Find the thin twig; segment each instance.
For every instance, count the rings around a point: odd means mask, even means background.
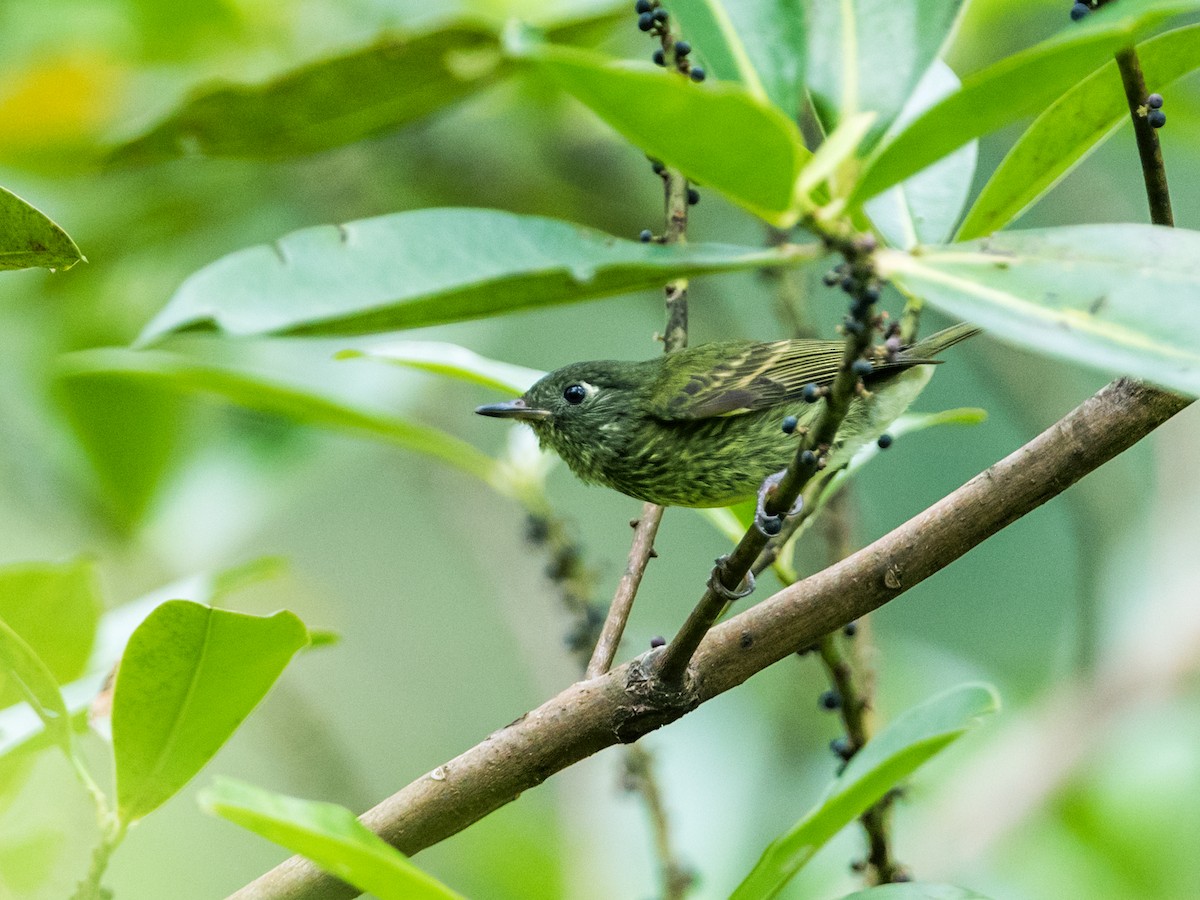
[[[639,793],[644,800],[654,834],[657,855],[661,866],[665,900],[682,900],[695,880],[694,875],[674,854],[670,838],[670,820],[653,769],[653,758],[640,742],[627,748],[625,758],[626,789]]]
[[[1147,88],[1135,48],[1131,46],[1118,52],[1116,58],[1130,111],[1144,179],[1151,219],[1154,224],[1169,226],[1174,226],[1168,183],[1157,130],[1150,125],[1147,113]]]
[[[591,657],[586,669],[585,677],[593,678],[603,674],[611,668],[635,598],[648,562],[654,554],[653,546],[664,508],[651,503],[645,503],[641,517],[636,521],[634,537],[625,570],[622,575]]]

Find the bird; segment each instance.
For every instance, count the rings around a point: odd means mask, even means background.
[[[792,461],[802,437],[820,418],[828,388],[844,365],[845,343],[839,340],[794,339],[771,342],[743,340],[706,343],[640,362],[605,360],[573,363],[546,374],[519,398],[476,408],[480,415],[528,423],[544,448],[556,452],[582,481],[606,486],[634,498],[664,506],[726,507],[758,494],[761,516],[765,482]],[[960,323],[905,347],[894,337],[855,365],[866,390],[857,392],[825,456],[826,468],[844,466],[858,449],[879,438],[928,383],[937,354],[979,332],[975,326]]]

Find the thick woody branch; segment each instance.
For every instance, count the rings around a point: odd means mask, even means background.
[[[1188,400],[1124,378],[1110,384],[1042,434],[925,511],[842,562],[785,589],[711,630],[700,645],[683,684],[673,692],[652,678],[653,651],[601,677],[577,683],[456,758],[430,772],[363,815],[363,822],[406,853],[413,853],[449,837],[563,769],[615,743],[630,742],[674,720],[827,633],[891,601],[1122,452],[1189,404]],[[292,858],[233,895],[237,898],[286,898],[294,900],[353,896],[353,891],[301,858]]]

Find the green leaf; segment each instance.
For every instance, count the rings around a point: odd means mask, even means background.
[[[864,209],[885,240],[892,246],[908,249],[918,244],[936,244],[949,240],[969,195],[978,156],[978,141],[973,141],[867,202]],[[958,78],[945,63],[935,59],[896,123],[901,126],[959,87]]]
[[[0,187],[0,271],[39,267],[54,270],[66,270],[85,258],[67,233],[43,213],[14,194]]]
[[[795,263],[811,257],[820,249],[775,251],[723,245],[664,246],[623,240],[569,222],[489,210],[449,209],[422,210],[297,231],[274,243],[234,252],[190,276],[138,339],[144,345],[174,331],[206,324],[232,334],[341,334],[378,332],[425,326],[619,294],[659,286],[674,278]]]
[[[995,337],[1052,356],[1143,379],[1193,395],[1200,395],[1200,308],[1194,300],[1200,291],[1200,232],[1148,225],[1127,224],[1074,226],[999,233],[978,241],[933,248],[918,248],[911,255],[889,250],[879,251],[880,273],[933,306],[979,325]]]
[[[873,144],[900,113],[922,76],[937,56],[949,34],[963,0],[806,0],[805,29],[808,36],[807,84],[817,112],[828,132],[851,117],[869,110],[877,114],[867,145]]]
[[[676,73],[645,65],[615,61],[587,51],[517,40],[513,51],[579,100],[638,148],[683,172],[690,179],[723,193],[731,200],[778,227],[788,227],[798,219],[794,201],[794,182],[809,154],[794,123],[785,114],[738,84],[694,83]],[[746,147],[753,147],[753,164],[747,164]]]
[[[0,620],[0,671],[17,689],[41,721],[46,733],[58,744],[69,758],[75,758],[69,714],[55,678],[34,650],[4,621]]]
[[[155,384],[183,392],[213,394],[242,406],[287,417],[306,424],[360,433],[434,457],[480,479],[501,492],[509,493],[510,484],[500,476],[493,460],[468,443],[429,426],[418,424],[381,410],[370,409],[308,386],[285,383],[278,374],[265,374],[165,351],[137,351],[120,348],[97,348],[64,355],[58,359],[58,376],[67,379],[120,376],[135,383]]]
[[[686,40],[694,47],[689,59],[703,67],[708,75],[720,81],[740,84],[749,94],[762,100],[769,99],[763,84],[729,15],[720,0],[673,0],[670,13],[676,21],[677,35]]]
[[[323,869],[345,882],[382,900],[452,900],[461,896],[419,869],[402,854],[360,823],[350,810],[334,804],[305,800],[273,793],[251,785],[225,778],[219,778],[199,796],[203,808],[311,860]]]
[[[1167,17],[1198,8],[1200,0],[1147,0],[1108,5],[1077,23],[1069,23],[1062,33],[1028,50],[1009,57],[964,79],[962,88],[932,108],[894,138],[881,145],[863,173],[853,198],[861,202],[900,182],[973,139],[1044,109],[1066,90],[1108,60],[1116,50],[1134,43],[1138,35]]]
[[[75,679],[83,672],[94,642],[102,604],[93,564],[89,559],[80,559],[66,564],[38,563],[15,564],[0,568],[0,618],[26,642],[43,663],[56,685]],[[24,695],[0,673],[0,708],[18,702]]]
[[[276,159],[314,153],[357,141],[409,123],[463,99],[495,82],[508,68],[501,55],[497,36],[492,29],[463,23],[412,37],[385,37],[362,49],[306,65],[258,85],[228,85],[205,90],[188,100],[147,133],[115,149],[110,159],[119,164],[150,163],[185,155],[263,159]]]
[[[984,187],[958,233],[958,240],[969,240],[1004,228],[1040,199],[1129,120],[1129,111],[1116,61],[1110,61],[1047,107],[1014,145]],[[1160,90],[1200,66],[1200,24],[1169,31],[1137,46],[1137,53],[1146,83]]]
[[[881,885],[847,895],[841,900],[990,900],[986,896],[970,890],[947,884],[909,882]]]
[[[357,349],[346,350],[336,354],[339,359],[365,359],[382,361],[402,366],[428,371],[488,387],[507,394],[520,395],[547,373],[541,371],[487,358],[455,344],[439,342],[399,341]]]
[[[168,584],[133,601],[113,608],[102,616],[91,653],[82,676],[63,686],[62,693],[72,719],[77,722],[85,719],[89,708],[117,663],[132,633],[153,609],[170,599],[185,598],[204,603],[215,602],[229,592],[275,572],[260,559],[212,574],[196,576]],[[26,703],[0,710],[0,757],[36,747],[45,737],[44,726]],[[68,614],[80,615],[77,610]]]
[[[95,473],[94,484],[107,511],[118,525],[129,530],[141,522],[170,470],[184,427],[183,411],[177,399],[153,385],[132,385],[126,380],[97,377],[56,382],[54,395]]]
[[[171,600],[155,608],[131,636],[120,664],[114,690],[112,723],[119,821],[126,825],[147,815],[177,792],[207,763],[273,685],[295,652],[307,644],[308,636],[304,624],[287,610],[263,617],[217,609],[183,600]]]
[[[775,896],[787,882],[831,837],[877,802],[886,792],[959,737],[979,718],[998,709],[999,701],[993,688],[981,684],[965,684],[938,695],[900,715],[854,756],[831,786],[824,799],[791,829],[768,847],[752,871],[732,895],[732,900],[756,900]]]

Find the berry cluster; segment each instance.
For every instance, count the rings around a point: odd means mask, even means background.
[[[1155,129],[1161,128],[1166,122],[1166,116],[1162,109],[1164,101],[1162,95],[1154,92],[1147,97],[1145,105],[1147,122]]]
[[[638,15],[638,26],[640,30],[660,39],[662,46],[653,53],[652,58],[656,65],[667,67],[669,60],[679,72],[689,77],[692,81],[701,82],[706,79],[706,72],[702,67],[692,64],[690,58],[692,47],[687,41],[674,39],[669,29],[669,14],[657,0],[637,0],[635,10]]]

